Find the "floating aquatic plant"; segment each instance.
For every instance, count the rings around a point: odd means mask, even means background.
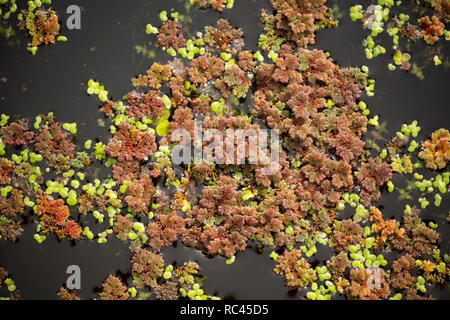
[[[12,26],[17,25],[18,29],[25,31],[31,40],[26,49],[33,55],[35,55],[39,46],[53,44],[57,41],[67,42],[67,37],[60,35],[60,26],[58,22],[58,17],[56,12],[50,8],[47,8],[46,5],[51,5],[51,0],[35,0],[27,2],[28,6],[23,6],[23,4],[14,0],[5,0],[0,2],[0,19],[3,25],[8,26],[5,32],[6,37],[8,38],[15,34]]]
[[[361,20],[364,27],[370,30],[370,34],[362,41],[367,59],[371,59],[387,52],[386,48],[380,44],[376,44],[376,37],[385,32],[392,38],[393,62],[388,64],[388,69],[392,71],[396,70],[398,65],[403,70],[410,70],[420,78],[423,76],[419,71],[417,65],[414,63],[411,70],[411,54],[402,49],[403,44],[400,40],[405,38],[406,42],[405,48],[409,48],[411,43],[415,43],[418,39],[422,39],[429,45],[434,45],[446,32],[445,27],[448,22],[449,8],[447,1],[424,1],[429,3],[434,14],[431,17],[425,14],[426,10],[413,9],[407,13],[403,12],[397,13],[399,11],[396,7],[402,5],[402,1],[387,1],[381,0],[376,4],[371,5],[364,9],[362,5],[358,4],[350,7],[350,16],[353,21]],[[419,17],[416,22],[411,19],[415,12],[419,12]],[[421,6],[420,1],[414,5]]]
[[[119,278],[115,277],[116,276],[109,275],[108,277],[102,285],[102,290],[99,295],[101,300],[127,300],[129,296],[129,294],[126,287]]]
[[[2,240],[16,240],[22,232],[22,213],[33,209],[36,228],[33,238],[42,245],[52,232],[58,237],[105,244],[112,236],[129,245],[133,252],[131,269],[134,287],[129,287],[117,277],[109,274],[99,295],[101,299],[127,299],[145,297],[144,287],[159,299],[217,299],[204,293],[197,263],[187,262],[180,266],[166,264],[160,252],[177,241],[211,256],[222,255],[227,264],[235,263],[251,239],[261,248],[270,247],[275,272],[285,278],[287,286],[305,290],[308,299],[330,299],[339,292],[350,299],[427,299],[426,284],[443,284],[448,280],[449,269],[439,252],[439,225],[424,219],[412,202],[406,206],[401,219],[388,218],[374,205],[385,188],[393,194],[419,192],[418,200],[423,210],[432,204],[439,208],[448,190],[450,176],[446,171],[425,179],[416,155],[431,169],[445,169],[449,147],[448,130],[440,129],[421,145],[418,123],[405,124],[392,140],[375,152],[369,148],[364,135],[370,125],[381,131],[384,125],[360,98],[364,89],[369,96],[374,94],[374,79],[369,79],[367,67],[340,68],[326,52],[303,47],[314,43],[316,29],[336,24],[324,1],[273,1],[274,14],[263,13],[264,32],[259,41],[264,53],[246,51],[243,32],[223,18],[194,37],[186,39],[180,15],[163,11],[159,15],[162,25],[158,27],[148,24],[145,31],[172,57],[168,63],[154,62],[145,73],[131,79],[132,90],[115,102],[99,81],[88,80],[87,93],[99,97],[111,139],[78,141],[76,123],[58,123],[52,114],[37,116],[30,129],[26,119],[10,122],[8,115],[0,115],[0,233]],[[257,133],[266,128],[279,130],[280,143],[276,145],[280,156],[274,172],[269,175],[263,173],[264,165],[249,163],[250,155],[246,149],[233,155],[243,164],[226,165],[211,161],[186,163],[181,166],[172,163],[171,154],[182,143],[171,135],[179,128],[191,133],[190,142],[199,143],[202,151],[210,145],[195,138],[194,132],[199,123],[206,129],[224,133],[230,130],[252,130]],[[387,11],[378,8],[376,15],[381,18],[366,45],[372,55],[381,54],[373,38],[382,31]],[[338,251],[324,263],[316,266],[311,261],[323,245]],[[192,1],[200,7],[221,10],[233,1]],[[398,49],[394,55],[393,66],[407,67],[410,56]],[[411,178],[410,190],[391,180],[397,173]],[[57,295],[62,299],[76,299],[74,293],[62,288]],[[351,10],[352,19],[365,19],[362,7]],[[104,166],[111,175],[104,179],[96,175],[96,168]],[[429,25],[429,41],[440,32]],[[389,250],[400,254],[393,262],[386,254]],[[444,21],[444,13],[435,5],[436,16]],[[341,218],[347,209],[351,210],[351,218]],[[375,273],[380,277],[375,284],[370,282]],[[236,136],[230,144],[237,146],[240,141]],[[393,38],[400,32],[390,28]],[[391,6],[386,1],[379,6]]]
[[[278,51],[283,43],[292,43],[298,47],[304,47],[315,43],[315,32],[317,29],[337,25],[337,21],[333,21],[331,10],[325,4],[327,0],[302,1],[291,1],[271,0],[270,2],[274,10],[274,14],[268,14],[264,9],[261,15],[261,18],[264,25],[264,32],[259,39],[259,46],[265,50],[269,51],[271,49]]]
[[[80,298],[73,292],[65,288],[61,287],[57,294],[58,298],[62,300],[80,300]]]
[[[426,167],[434,170],[438,169],[442,169],[446,167],[447,161],[450,161],[450,133],[445,129],[440,129],[432,134],[431,140],[427,140],[422,144],[423,150],[419,153],[418,157],[425,161]]]

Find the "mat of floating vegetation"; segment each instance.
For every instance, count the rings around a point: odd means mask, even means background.
[[[71,41],[29,53],[5,41],[3,61],[11,62],[0,83],[2,111],[0,121],[0,295],[5,298],[114,299],[226,299],[230,298],[385,299],[449,299],[448,223],[450,219],[449,184],[450,139],[445,66],[422,67],[422,81],[405,71],[394,74],[374,61],[363,66],[364,56],[356,46],[342,46],[342,42],[358,43],[360,35],[351,20],[368,19],[362,8],[333,2],[272,0],[263,5],[249,1],[192,1],[122,3],[114,2],[97,30],[98,21],[86,14],[81,31],[72,31]],[[31,41],[30,48],[53,42],[60,29],[54,11],[35,2],[21,18],[37,17],[48,30],[15,37],[20,41]],[[435,30],[421,17],[425,41],[430,45],[432,31],[440,62],[448,51],[441,29]],[[441,24],[449,22],[447,6],[426,8],[440,13]],[[81,12],[103,12],[102,5],[86,3]],[[236,15],[238,11],[248,12],[253,24]],[[33,29],[32,22],[21,22],[18,27]],[[394,54],[399,65],[409,62]],[[378,6],[402,6],[385,1]],[[8,1],[1,6],[14,13]],[[28,264],[35,269],[30,280]],[[56,11],[64,11],[63,5],[54,6]]]

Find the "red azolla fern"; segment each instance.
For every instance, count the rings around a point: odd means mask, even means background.
[[[126,287],[119,278],[111,275],[108,276],[108,277],[102,285],[102,290],[99,295],[100,296],[100,300],[127,300],[129,296],[129,294]]]
[[[141,75],[131,80],[133,85],[133,86],[137,87],[146,88],[148,87],[152,89],[157,89],[161,88],[163,82],[168,81],[172,74],[170,65],[166,64],[167,65],[162,65],[157,63],[153,63],[151,67],[147,71],[145,75]]]
[[[315,0],[311,1],[305,0],[270,0],[275,13],[269,15],[264,9],[262,16],[262,22],[265,24],[264,29],[267,38],[272,39],[275,45],[275,39],[280,38],[292,43],[298,47],[302,47],[315,43],[315,33],[319,23],[330,25],[332,24],[328,17],[330,13],[327,7],[325,6],[326,0]]]
[[[450,133],[448,130],[441,128],[432,134],[431,139],[427,139],[422,145],[423,149],[418,155],[419,158],[425,161],[426,167],[433,170],[446,168],[447,161],[450,161]]]
[[[415,259],[409,254],[407,254],[395,260],[392,264],[392,269],[390,277],[391,286],[396,289],[405,289],[410,287],[414,284],[414,279],[410,272],[415,266]]]
[[[425,16],[419,19],[418,20],[419,26],[420,26],[422,30],[421,32],[421,36],[427,44],[432,45],[438,41],[440,35],[441,36],[442,35],[445,28],[445,25],[441,22],[437,16],[433,15],[430,20],[430,16]]]
[[[226,0],[193,0],[192,3],[199,7],[201,9],[207,9],[212,8],[212,9],[217,11],[222,12],[223,9],[226,3]]]
[[[24,212],[24,209],[25,205],[23,201],[23,191],[18,189],[13,189],[9,197],[8,198],[4,198],[0,197],[0,213],[7,217],[13,217]]]
[[[236,252],[245,250],[249,238],[256,232],[257,218],[257,214],[256,208],[239,205],[238,198],[242,196],[236,189],[236,183],[235,179],[225,176],[221,176],[215,186],[208,187],[202,191],[202,197],[199,204],[186,212],[186,227],[182,235],[182,240],[185,245],[194,247],[210,255],[215,255],[217,254],[229,257],[233,256]]]
[[[11,180],[10,173],[14,170],[15,166],[14,162],[9,160],[5,158],[1,158],[0,163],[0,185],[2,185],[9,184]]]
[[[74,152],[75,146],[71,141],[67,134],[63,132],[59,124],[54,121],[52,117],[46,117],[46,122],[39,130],[39,132],[36,137],[34,147],[36,151],[43,155],[44,158],[48,160],[50,164],[56,168],[58,172],[70,169],[70,159],[74,159]]]
[[[349,219],[346,220],[340,221],[336,220],[334,223],[334,228],[330,240],[330,244],[338,250],[347,250],[349,245],[356,245],[361,243],[363,234],[363,228],[359,224]]]
[[[119,161],[130,161],[134,159],[143,160],[151,156],[156,149],[155,136],[147,131],[141,131],[127,122],[122,122],[118,125],[118,129],[105,148],[108,155],[115,158]]]
[[[297,249],[291,250],[286,250],[283,254],[278,256],[277,261],[277,265],[274,269],[275,273],[285,276],[287,286],[297,288],[301,288],[307,286],[313,282],[317,279],[316,273],[301,255],[301,251]]]
[[[192,60],[189,68],[188,72],[191,82],[195,83],[204,84],[215,77],[219,77],[224,70],[224,61],[216,57],[212,56],[202,55]]]
[[[361,204],[368,205],[369,203],[378,199],[380,195],[379,188],[381,186],[391,179],[392,175],[392,170],[391,166],[387,163],[384,162],[378,157],[374,158],[369,158],[367,162],[363,162],[358,172],[357,179],[362,189],[360,194],[361,198]]]
[[[137,120],[140,120],[144,115],[147,119],[151,119],[154,117],[159,117],[163,114],[164,102],[159,95],[160,91],[158,90],[151,90],[147,93],[141,94],[135,91],[132,91],[127,94],[127,103],[128,107],[126,112],[128,116],[133,117]]]
[[[228,20],[222,19],[217,20],[217,27],[205,26],[203,39],[207,45],[214,47],[222,51],[226,50],[228,45],[232,44],[234,41],[242,39],[243,35],[242,31],[240,29],[236,29],[231,26]]]
[[[380,268],[375,269],[364,269],[360,270],[354,269],[350,270],[350,286],[346,290],[346,294],[349,299],[374,300],[387,299],[390,293],[390,288],[385,276],[385,271]]]
[[[9,146],[30,145],[33,141],[34,137],[34,133],[28,130],[28,122],[23,120],[19,120],[18,122],[14,122],[9,125],[0,128],[0,137],[5,144]]]
[[[164,25],[160,27],[159,32],[157,36],[157,41],[160,46],[167,48],[172,48],[177,50],[181,47],[185,47],[185,39],[183,35],[179,31],[179,23],[173,20],[168,20]]]
[[[160,252],[163,247],[172,245],[177,239],[179,234],[183,233],[185,229],[185,224],[184,219],[178,216],[174,210],[168,214],[160,214],[157,221],[151,222],[147,225],[146,231],[149,236],[149,245],[154,249],[159,252]]]
[[[147,214],[153,197],[155,194],[156,190],[150,177],[147,175],[138,179],[134,179],[131,184],[128,185],[124,200],[128,205],[135,213],[142,214]]]
[[[126,242],[128,238],[128,234],[131,229],[132,231],[132,227],[133,223],[128,219],[124,216],[120,215],[116,215],[115,217],[116,221],[115,226],[114,224],[113,230],[119,240]]]
[[[68,220],[70,214],[69,209],[65,204],[64,200],[61,199],[55,200],[50,196],[41,192],[36,196],[37,204],[35,212],[41,225],[41,231],[45,233],[51,232],[56,234],[60,239],[67,236],[73,239],[77,239],[80,237],[81,229],[77,223],[72,220]]]
[[[155,254],[147,249],[136,248],[134,254],[132,258],[132,272],[135,284],[137,288],[143,288],[144,286],[153,287],[157,285],[158,279],[162,276],[164,268],[164,260],[159,254]]]
[[[75,222],[71,220],[68,220],[65,225],[64,232],[72,239],[77,239],[79,238],[82,231],[81,227]]]
[[[375,223],[373,229],[375,233],[380,233],[380,235],[376,242],[376,246],[380,247],[386,242],[388,238],[401,238],[405,231],[404,229],[399,227],[397,221],[393,219],[386,221],[383,219],[381,211],[376,208],[372,206],[370,209],[370,221]]]

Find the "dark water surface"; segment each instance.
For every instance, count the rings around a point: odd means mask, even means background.
[[[81,30],[68,31],[64,25],[62,34],[69,38],[68,42],[40,49],[34,58],[26,50],[26,39],[20,34],[21,44],[16,48],[7,46],[4,37],[0,41],[1,60],[0,77],[8,78],[6,83],[0,82],[0,111],[16,118],[29,117],[53,111],[60,122],[78,122],[78,142],[98,137],[106,143],[110,136],[106,127],[98,126],[97,120],[102,117],[97,99],[86,94],[86,81],[91,78],[99,80],[116,100],[131,89],[130,78],[147,70],[154,60],[136,53],[135,45],[151,47],[148,42],[156,38],[145,35],[145,24],[160,25],[159,11],[173,9],[185,15],[184,1],[168,0],[141,0],[125,1],[115,0],[77,1],[57,0],[53,5],[63,22],[67,19],[66,8],[73,3],[82,7]],[[424,69],[425,81],[405,72],[390,72],[386,67],[391,58],[389,54],[367,61],[361,43],[366,34],[358,23],[352,23],[348,16],[348,9],[354,1],[340,1],[345,17],[340,20],[339,27],[318,32],[316,48],[328,50],[341,67],[367,65],[370,69],[370,76],[376,79],[375,97],[363,97],[372,113],[380,115],[380,122],[387,121],[386,139],[399,130],[402,123],[417,120],[422,128],[420,137],[426,138],[437,128],[450,128],[450,108],[449,71],[432,64]],[[82,288],[78,294],[82,299],[97,298],[97,289],[110,273],[121,275],[125,280],[131,269],[131,253],[126,245],[111,237],[106,244],[99,245],[96,241],[79,241],[75,245],[69,241],[57,241],[53,235],[48,235],[46,241],[40,245],[33,239],[34,227],[30,214],[24,233],[16,243],[0,241],[0,264],[6,268],[14,279],[22,297],[26,299],[54,299],[57,291],[67,278],[66,267],[73,264],[79,265],[82,273]],[[162,250],[166,263],[194,260],[198,262],[206,279],[204,287],[206,293],[232,299],[283,299],[296,298],[298,294],[288,291],[281,277],[271,272],[275,264],[268,256],[270,252],[258,253],[254,244],[250,245],[246,252],[238,254],[234,264],[226,265],[223,257],[208,259],[195,250],[179,244],[175,247]],[[230,20],[232,25],[242,27],[248,49],[256,50],[258,37],[261,31],[258,15],[260,7],[270,8],[269,2],[264,0],[237,0],[233,10],[224,10],[223,14],[191,8],[189,15],[194,23],[185,24],[185,33],[189,36],[223,17]],[[447,195],[438,209],[430,205],[424,218],[438,222],[442,240],[441,253],[449,253],[448,223],[446,219],[450,203]],[[382,206],[384,217],[400,216],[407,201],[397,201],[398,193],[385,193],[376,205]],[[309,260],[326,261],[334,252],[318,244],[319,252]],[[439,298],[450,298],[450,292],[448,288],[431,288],[432,296]],[[156,49],[156,61],[168,60],[169,56]],[[393,181],[396,186],[401,186],[404,179],[396,176]],[[422,51],[426,46],[418,44],[415,48]],[[443,49],[449,55],[449,47],[447,43]]]

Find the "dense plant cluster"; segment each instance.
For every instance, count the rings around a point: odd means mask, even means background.
[[[160,46],[177,50],[181,47],[185,46],[185,40],[182,34],[179,33],[177,21],[173,20],[168,20],[160,29],[159,33],[157,37],[157,42]]]
[[[449,20],[450,8],[448,1],[444,0],[436,0],[417,1],[409,12],[403,12],[399,13],[398,7],[402,5],[402,1],[390,1],[380,0],[377,5],[371,5],[364,9],[362,5],[355,5],[350,8],[350,16],[353,21],[361,20],[364,27],[370,30],[370,34],[362,41],[367,59],[371,59],[379,55],[387,52],[386,48],[380,44],[375,40],[378,35],[386,32],[392,39],[394,53],[393,54],[393,63],[388,63],[388,69],[392,71],[399,67],[403,70],[409,70],[423,80],[423,75],[420,71],[417,62],[414,62],[411,70],[411,43],[415,43],[419,39],[423,39],[426,44],[432,46],[441,38],[449,39],[449,33],[445,29]],[[429,52],[435,65],[441,64],[444,58],[439,49],[433,50],[430,48]],[[414,23],[413,16],[418,15],[415,13],[419,11],[419,15]]]
[[[119,278],[111,275],[108,276],[108,277],[102,285],[102,290],[99,295],[101,300],[127,300],[129,296],[129,294],[126,287]]]
[[[28,1],[28,7],[21,8],[19,2],[11,0],[5,0],[0,3],[0,20],[2,24],[8,26],[5,32],[1,32],[8,38],[9,38],[15,35],[12,22],[13,18],[17,20],[16,24],[19,29],[25,31],[31,40],[26,49],[31,52],[32,55],[35,55],[39,46],[44,45],[54,44],[55,40],[62,41],[67,41],[67,37],[59,35],[60,31],[60,27],[57,14],[54,10],[45,6],[51,4],[51,0],[40,0]]]
[[[326,5],[326,0],[301,1],[291,0],[271,0],[270,2],[274,10],[274,14],[269,14],[264,9],[261,16],[264,27],[264,34],[259,38],[260,45],[264,50],[268,50],[272,49],[277,51],[282,43],[292,43],[298,47],[304,47],[315,43],[315,31],[319,28],[329,27],[337,24],[337,22],[332,20],[332,15],[331,11]]]
[[[400,219],[387,219],[375,204],[384,189],[393,193],[392,174],[415,175],[413,187],[423,193],[434,194],[436,208],[448,190],[450,174],[446,171],[427,181],[416,171],[422,164],[413,162],[419,143],[414,140],[420,130],[416,122],[404,126],[378,155],[365,144],[365,134],[370,126],[378,127],[378,116],[368,117],[370,113],[362,99],[362,92],[373,93],[374,81],[369,77],[367,68],[341,68],[322,50],[302,48],[313,43],[315,29],[332,23],[325,1],[272,1],[274,15],[263,14],[267,49],[273,50],[266,56],[246,50],[242,31],[223,19],[192,38],[185,36],[177,14],[159,14],[163,24],[159,29],[148,25],[147,29],[173,59],[165,64],[154,62],[145,73],[131,79],[133,89],[117,101],[111,100],[106,89],[97,81],[89,80],[87,92],[98,96],[102,104],[101,111],[106,115],[111,135],[110,141],[88,140],[82,145],[75,144],[76,123],[57,124],[52,114],[37,116],[31,130],[26,120],[11,121],[3,114],[0,120],[0,234],[4,240],[15,240],[21,235],[21,215],[29,209],[36,223],[35,240],[41,244],[52,232],[60,239],[95,240],[101,245],[113,237],[130,244],[132,284],[110,274],[103,284],[99,297],[106,300],[140,298],[148,288],[156,299],[216,299],[203,291],[197,262],[187,262],[179,266],[166,264],[161,251],[178,241],[209,256],[222,256],[231,264],[252,240],[262,249],[274,250],[270,256],[275,261],[274,272],[285,278],[287,287],[306,290],[308,299],[330,299],[339,293],[350,299],[414,299],[429,298],[426,285],[446,283],[449,276],[448,255],[440,256],[440,240],[435,222],[425,222],[416,206],[408,205]],[[212,140],[208,135],[201,141],[194,135],[199,125],[204,129],[225,134],[228,130],[248,130],[255,134],[248,137],[232,137],[231,146],[250,140],[265,129],[277,130],[280,139],[268,138],[280,155],[270,174],[265,171],[271,165],[264,163],[251,163],[249,145],[232,155],[243,163],[230,165],[214,162],[214,157],[227,146],[221,144],[206,159],[176,164],[171,156],[176,147],[193,142],[204,153],[211,148]],[[424,142],[418,156],[430,169],[444,169],[449,159],[449,133],[441,128]],[[335,252],[327,261],[316,264],[311,259],[321,246],[331,247]],[[226,1],[192,1],[200,7],[221,10]],[[179,142],[173,135],[180,128],[192,134],[186,141]],[[109,175],[101,180],[97,174],[100,167],[107,167]],[[59,293],[61,299],[77,298],[63,288]],[[418,199],[423,210],[428,206],[426,195]],[[395,260],[388,263],[388,252],[396,252]],[[259,138],[255,144],[259,147],[265,143]],[[344,218],[342,210],[351,213]]]
[[[439,37],[443,35],[444,27],[444,25],[437,17],[433,15],[430,20],[430,16],[425,16],[419,19],[418,23],[421,28],[421,36],[427,44],[432,45],[436,43],[438,41]]]
[[[48,45],[50,43],[55,43],[55,37],[59,34],[60,28],[58,21],[58,17],[55,11],[48,9],[45,12],[44,9],[38,9],[34,12],[24,11],[23,16],[24,21],[18,24],[19,28],[28,30],[27,31],[32,38],[31,43],[31,47],[36,47],[42,44]]]
[[[64,200],[61,199],[55,200],[52,197],[45,194],[38,194],[36,197],[37,201],[36,212],[39,221],[40,227],[42,233],[55,233],[59,238],[63,238],[67,236],[73,239],[79,239],[82,230],[75,221],[68,220],[69,215],[70,215],[68,206],[64,205]]]
[[[65,288],[61,287],[57,294],[58,298],[61,300],[80,300],[80,298],[73,292]]]
[[[440,129],[431,135],[431,140],[427,140],[422,144],[423,149],[418,155],[421,159],[425,161],[426,167],[434,170],[438,169],[442,169],[446,167],[448,161],[450,161],[450,134],[448,130],[444,129]]]
[[[198,8],[203,9],[208,9],[210,8],[217,11],[222,12],[222,11],[226,4],[227,8],[231,8],[234,4],[234,0],[191,0],[190,3],[196,5]]]
[[[302,287],[307,286],[314,282],[317,278],[316,273],[305,260],[305,259],[301,257],[301,251],[294,249],[291,251],[286,251],[282,256],[278,256],[277,262],[278,263],[274,270],[275,273],[284,275],[286,279],[286,284],[290,287]]]

